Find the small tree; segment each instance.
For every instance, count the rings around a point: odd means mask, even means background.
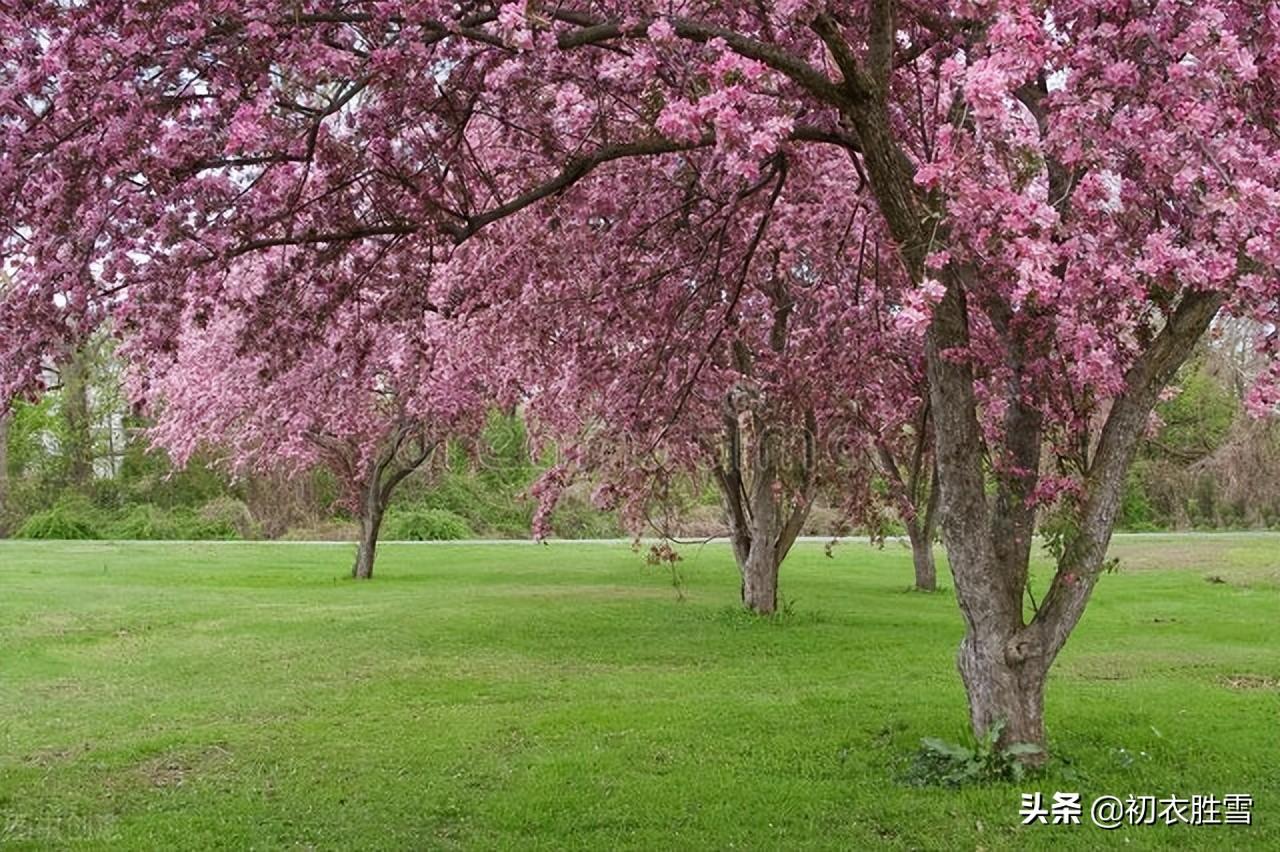
[[[919,414],[875,442],[874,453],[887,487],[904,525],[912,553],[915,588],[920,591],[935,591],[938,585],[934,548],[937,531],[939,498],[938,477],[932,450],[931,430],[928,421],[928,403],[921,406]]]
[[[285,471],[296,475],[322,463],[334,473],[343,489],[344,502],[360,522],[359,539],[352,577],[371,579],[380,527],[397,485],[425,463],[444,440],[479,428],[485,406],[478,384],[450,358],[451,331],[444,322],[427,322],[398,334],[384,328],[375,333],[350,313],[340,312],[331,318],[328,337],[303,350],[296,350],[288,367],[272,368],[263,353],[244,352],[245,316],[224,309],[205,321],[188,319],[174,352],[146,360],[133,377],[135,387],[157,417],[150,436],[181,465],[201,446],[219,447],[232,471]]]

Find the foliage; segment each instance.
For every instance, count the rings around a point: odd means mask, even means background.
[[[102,520],[88,501],[82,498],[68,497],[60,500],[51,508],[34,513],[21,524],[15,533],[15,538],[38,539],[77,540],[102,538],[101,526]]]
[[[260,537],[260,528],[244,502],[231,496],[224,495],[215,498],[201,506],[196,514],[197,518],[211,529],[227,530],[231,532],[235,538],[252,539]]]
[[[246,519],[244,513],[235,510],[235,501],[229,498],[210,504],[198,512],[189,508],[167,509],[150,504],[135,504],[119,509],[104,509],[94,505],[87,498],[72,495],[63,497],[53,507],[32,514],[16,531],[15,538],[40,539],[198,540],[234,539],[243,537],[241,530]]]
[[[209,516],[184,508],[168,510],[147,504],[138,504],[130,507],[105,526],[103,538],[130,540],[222,540],[241,538],[236,519],[228,516],[217,506]]]
[[[148,504],[138,504],[130,507],[107,528],[105,537],[114,539],[137,540],[161,540],[180,539],[185,537],[178,533],[178,526],[170,512]]]
[[[522,501],[518,494],[503,488],[491,488],[482,480],[467,473],[450,470],[441,475],[433,482],[417,482],[415,491],[406,493],[405,500],[418,503],[430,508],[448,512],[464,519],[476,532],[489,537],[528,537],[531,509],[527,501]]]
[[[1280,465],[1280,423],[1253,420],[1246,413],[1235,368],[1225,370],[1220,363],[1231,353],[1225,346],[1215,343],[1205,347],[1179,374],[1177,394],[1157,406],[1158,430],[1146,440],[1128,478],[1121,505],[1120,528],[1136,531],[1159,529],[1206,529],[1276,527],[1280,521],[1280,488],[1272,472]]]
[[[1006,723],[998,720],[979,739],[968,735],[966,744],[958,744],[931,737],[922,739],[919,748],[905,777],[907,783],[917,786],[941,785],[951,787],[1000,782],[1019,782],[1025,780],[1027,769],[1023,762],[1024,758],[1042,753],[1041,747],[1025,743],[1016,744],[1003,748],[996,745]]]
[[[474,535],[465,519],[447,510],[422,506],[394,507],[388,512],[383,524],[381,536],[384,540],[403,541],[442,541],[466,539]]]
[[[591,498],[592,487],[590,483],[581,483],[567,489],[560,494],[550,518],[549,527],[556,537],[568,539],[591,538],[616,538],[623,536],[623,529],[619,522],[618,513],[593,505]]]
[[[224,496],[236,496],[240,489],[229,480],[225,470],[220,470],[215,458],[207,453],[198,453],[183,464],[175,464],[163,448],[150,446],[146,433],[151,421],[131,414],[125,421],[130,437],[125,447],[117,480],[120,486],[118,500],[120,504],[150,503],[165,508],[196,507]]]

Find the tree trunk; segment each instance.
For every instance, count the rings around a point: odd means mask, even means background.
[[[360,534],[355,561],[351,573],[353,578],[364,580],[372,578],[380,526],[394,489],[430,456],[438,442],[430,439],[420,425],[411,420],[401,420],[395,426],[383,448],[364,470],[360,469],[360,451],[355,441],[315,431],[306,432],[306,437],[315,444],[326,461],[351,490],[347,493],[358,502],[360,509]],[[402,449],[409,451],[406,457],[401,454]]]
[[[730,527],[730,539],[741,578],[741,602],[747,610],[764,616],[777,611],[778,581],[780,568],[808,515],[813,502],[811,494],[806,494],[786,508],[774,488],[774,478],[759,471],[748,486],[744,486],[739,470],[735,467],[727,471],[716,468],[717,478]]]
[[[1223,301],[1222,293],[1188,290],[1126,373],[1126,390],[1114,400],[1095,452],[1075,460],[1085,474],[1078,509],[1078,531],[1060,559],[1053,579],[1029,624],[1022,615],[1035,511],[1031,498],[1038,482],[1044,428],[1037,407],[1025,401],[1022,383],[1027,364],[1044,355],[1043,342],[1018,332],[1012,308],[982,282],[980,268],[952,261],[942,271],[945,294],[933,313],[925,345],[942,526],[957,597],[967,628],[957,661],[966,688],[975,735],[984,736],[997,721],[1004,723],[998,745],[1031,744],[1041,747],[1038,756],[1023,756],[1028,763],[1044,760],[1043,689],[1048,670],[1081,616],[1101,570],[1125,474],[1157,398],[1211,322]],[[813,25],[842,69],[848,97],[844,113],[858,134],[867,179],[912,280],[922,282],[929,248],[948,245],[949,231],[947,216],[918,194],[911,163],[893,133],[887,102],[896,38],[892,4],[874,4],[868,23],[867,68],[858,67],[832,18],[819,14]],[[969,349],[969,298],[977,299],[1000,339],[1008,342],[1009,389],[1002,448],[987,448],[979,423],[974,371],[970,359],[947,357]],[[1048,162],[1051,196],[1065,202],[1070,193],[1060,164]],[[1003,468],[990,476],[984,460],[996,456],[999,449]],[[1044,126],[1033,99],[1025,104]]]
[[[961,643],[957,663],[967,694],[970,718],[973,731],[980,736],[998,724],[1003,726],[999,738],[1001,744],[1029,744],[1040,748],[1039,754],[1025,755],[1022,760],[1033,765],[1042,763],[1047,756],[1043,717],[1044,695],[1047,666],[1041,659],[1010,662],[1007,651],[1011,642],[1016,643],[1015,635],[1004,636],[989,632],[983,635],[970,629]]]
[[[384,511],[377,494],[376,486],[366,498],[360,520],[360,537],[355,560],[352,570],[352,578],[364,580],[372,578],[379,533]]]
[[[94,461],[91,406],[89,397],[90,365],[87,354],[78,351],[61,369],[62,392],[61,407],[65,433],[65,443],[62,449],[70,484],[81,489],[87,487],[93,478],[93,465]]]
[[[10,413],[0,410],[0,536],[8,533],[4,527],[8,506],[9,481],[8,470],[8,440]]]
[[[777,593],[780,564],[776,547],[767,541],[755,540],[747,555],[746,559],[739,564],[742,579],[741,596],[743,606],[754,613],[767,615],[777,611]]]
[[[723,418],[723,433],[719,459],[713,469],[729,525],[730,539],[741,578],[741,598],[743,607],[755,613],[766,615],[776,612],[779,568],[795,541],[811,509],[815,494],[816,420],[811,412],[806,412],[803,446],[799,460],[802,476],[801,491],[785,499],[779,472],[784,444],[779,434],[770,433],[768,422],[752,404],[752,397],[734,390],[726,396]]]
[[[925,525],[914,521],[906,525],[912,551],[916,590],[925,591],[936,591],[936,564],[934,554],[932,530],[925,530]]]
[[[939,357],[939,350],[966,341],[960,288],[951,288],[936,311],[929,341],[929,378],[938,447],[942,523],[957,596],[967,629],[956,661],[966,689],[973,731],[979,738],[1001,723],[998,746],[1034,745],[1039,752],[1019,756],[1026,764],[1042,763],[1046,756],[1042,700],[1048,671],[1080,619],[1101,572],[1127,470],[1158,395],[1209,324],[1221,303],[1220,295],[1193,293],[1185,296],[1157,337],[1126,375],[1127,391],[1115,399],[1103,427],[1096,451],[1087,460],[1082,499],[1075,509],[1075,530],[1057,564],[1055,574],[1029,622],[1023,617],[1034,516],[1028,497],[1038,472],[1041,428],[1035,411],[1013,400],[1006,415],[1006,449],[1019,472],[998,477],[994,495],[987,495],[972,379],[965,366]]]

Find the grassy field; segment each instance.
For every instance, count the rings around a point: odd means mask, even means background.
[[[1120,572],[1107,576],[1050,680],[1047,721],[1057,761],[1046,777],[1015,784],[951,789],[910,787],[900,781],[914,749],[925,735],[959,740],[966,716],[952,655],[962,630],[952,593],[907,593],[911,563],[905,548],[844,544],[827,560],[820,544],[804,544],[782,570],[788,615],[759,621],[736,612],[737,578],[724,546],[685,549],[686,601],[677,601],[669,577],[620,544],[390,545],[380,552],[377,580],[363,585],[345,579],[350,548],[318,545],[0,542],[0,846],[8,848],[717,848],[1091,849],[1100,847],[1280,849],[1280,536],[1119,537]],[[1253,827],[1018,826],[1020,791],[1129,795],[1253,794]]]

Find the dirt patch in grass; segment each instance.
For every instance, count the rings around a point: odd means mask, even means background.
[[[23,756],[21,762],[27,765],[46,769],[61,765],[73,760],[78,756],[88,752],[91,748],[91,743],[85,743],[79,746],[51,747],[42,748]]]
[[[201,748],[189,749],[181,748],[171,750],[137,764],[126,771],[125,776],[130,783],[157,788],[178,788],[202,777],[213,773],[233,759],[232,753],[223,746],[215,744]]]
[[[1224,686],[1230,689],[1243,691],[1256,690],[1275,690],[1280,689],[1280,678],[1263,675],[1249,674],[1235,674],[1220,678],[1219,682]]]

